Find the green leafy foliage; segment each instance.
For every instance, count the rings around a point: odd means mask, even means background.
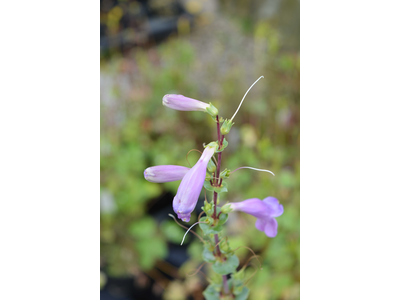
[[[228,185],[227,181],[223,180],[222,179],[221,186],[219,187],[214,186],[209,182],[211,181],[206,180],[204,183],[204,187],[206,190],[214,192],[214,191],[218,193],[228,192]]]
[[[235,272],[237,267],[239,266],[239,260],[237,256],[236,255],[232,255],[232,256],[227,257],[225,261],[216,261],[212,266],[213,270],[217,273],[223,275],[229,274]]]
[[[220,300],[219,295],[219,290],[218,292],[217,288],[219,289],[222,287],[211,284],[211,285],[208,286],[203,293],[204,296],[206,300]]]
[[[204,248],[202,255],[204,261],[211,263],[214,263],[216,259],[213,252],[210,249],[208,245],[205,245]]]

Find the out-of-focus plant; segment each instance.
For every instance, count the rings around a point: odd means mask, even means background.
[[[199,114],[167,110],[159,104],[165,93],[181,93],[185,95],[200,95],[205,102],[219,103],[221,112],[226,116],[233,112],[232,103],[245,90],[248,80],[245,71],[236,62],[225,68],[223,73],[215,77],[215,72],[219,70],[218,61],[225,57],[235,62],[244,61],[240,51],[235,48],[225,48],[230,54],[221,53],[219,48],[210,48],[210,54],[215,60],[201,61],[202,52],[186,39],[175,39],[146,52],[137,49],[131,58],[114,57],[101,65],[102,74],[101,81],[102,94],[101,115],[101,264],[111,276],[135,273],[138,269],[149,270],[167,255],[166,241],[179,244],[184,231],[176,227],[172,220],[158,223],[146,213],[157,198],[169,191],[176,192],[180,182],[156,184],[146,182],[143,178],[143,169],[148,166],[174,163],[189,167],[183,154],[189,149],[198,148],[210,138],[209,133],[216,126],[212,120],[206,120]],[[249,64],[255,74],[264,74],[264,83],[253,88],[252,97],[235,118],[235,122],[241,124],[240,129],[234,126],[229,134],[229,146],[224,152],[224,165],[231,166],[262,164],[261,168],[279,170],[272,179],[261,173],[243,170],[239,177],[235,172],[230,178],[229,194],[234,196],[228,199],[223,192],[219,200],[233,202],[256,197],[263,194],[274,195],[285,206],[285,213],[279,217],[279,233],[274,239],[267,239],[264,234],[254,228],[254,217],[243,214],[231,213],[225,229],[230,235],[230,246],[234,249],[245,244],[261,256],[262,269],[251,265],[245,271],[246,278],[257,272],[247,284],[250,290],[249,299],[298,299],[299,290],[299,56],[297,52],[282,51],[279,36],[268,22],[258,22],[255,28],[250,49],[257,64]],[[198,285],[203,279],[198,275],[187,277],[186,273],[192,273],[201,263],[202,246],[200,242],[192,242],[189,247],[190,260],[185,263],[180,271],[182,278],[166,288],[166,296],[177,290],[192,295],[195,277]],[[133,224],[153,223],[150,227],[154,244],[146,241],[147,237],[138,235]],[[253,255],[242,248],[235,252],[240,261],[245,262]],[[224,47],[229,40],[220,38],[219,43]],[[159,246],[158,253],[150,253],[154,245]],[[193,160],[194,154],[189,154],[189,160]]]
[[[179,219],[185,222],[189,222],[193,211],[196,205],[203,187],[207,190],[212,192],[212,201],[205,200],[202,208],[204,216],[189,228],[183,238],[192,227],[198,224],[203,232],[203,239],[196,234],[203,243],[202,257],[205,262],[211,264],[214,274],[208,279],[210,284],[203,293],[207,300],[230,299],[243,300],[247,299],[249,291],[246,285],[247,280],[244,273],[246,266],[237,271],[240,261],[235,252],[239,247],[235,249],[230,247],[228,236],[223,236],[222,232],[230,212],[241,211],[257,218],[255,227],[270,238],[276,237],[278,230],[278,223],[275,218],[282,215],[284,211],[282,204],[274,197],[267,197],[263,200],[252,198],[239,202],[227,203],[223,206],[219,205],[219,195],[228,191],[228,179],[234,172],[245,168],[272,173],[268,170],[262,170],[252,167],[241,166],[233,171],[228,169],[222,170],[222,153],[229,144],[225,137],[230,131],[234,123],[233,121],[250,89],[262,76],[249,88],[236,111],[230,119],[223,119],[218,113],[218,109],[210,103],[206,103],[180,95],[164,95],[162,104],[177,111],[200,111],[209,113],[217,125],[217,140],[207,144],[198,162],[189,170],[183,166],[169,165],[161,165],[147,168],[144,172],[144,176],[147,181],[156,183],[182,180],[172,203],[174,211]]]
[[[176,143],[176,139],[163,134],[165,130],[177,130],[172,127],[181,125],[172,122],[177,116],[171,113],[158,119],[158,104],[161,98],[157,92],[170,85],[179,86],[190,86],[185,77],[178,74],[177,70],[188,68],[193,61],[193,53],[191,48],[183,44],[180,48],[174,61],[164,61],[168,66],[164,72],[159,72],[149,65],[154,64],[144,52],[139,52],[135,57],[135,67],[144,76],[134,81],[135,89],[142,92],[134,95],[126,93],[132,83],[127,81],[122,69],[127,60],[117,59],[103,67],[102,87],[106,92],[102,93],[101,118],[101,252],[102,264],[111,275],[123,275],[134,272],[139,267],[145,270],[151,269],[157,260],[164,258],[167,254],[167,247],[166,243],[169,237],[162,234],[154,219],[146,215],[149,199],[155,199],[169,190],[168,185],[162,186],[149,183],[142,179],[144,168],[149,164],[161,164],[171,160],[177,160],[183,164],[186,160],[176,154],[194,145],[194,141],[187,141]],[[111,83],[109,73],[124,79]],[[157,153],[157,149],[161,149],[170,144],[169,150],[162,154]],[[169,46],[161,50],[165,52],[170,51]],[[185,135],[185,130],[181,130],[181,135]]]

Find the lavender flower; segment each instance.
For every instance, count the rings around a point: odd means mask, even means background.
[[[144,176],[147,181],[157,183],[161,183],[174,181],[181,180],[190,169],[186,167],[182,166],[174,165],[157,165],[159,166],[155,166],[147,168],[144,172]]]
[[[245,200],[241,202],[233,203],[229,203],[225,205],[222,209],[223,212],[234,211],[241,211],[254,216],[257,218],[255,225],[256,228],[261,231],[264,231],[267,236],[272,238],[276,236],[277,232],[278,224],[275,218],[283,214],[284,210],[283,207],[276,198],[272,197],[268,197],[262,200],[255,198]]]
[[[216,149],[215,145],[208,145],[204,150],[202,155],[198,161],[187,173],[183,178],[176,195],[173,200],[173,208],[175,212],[182,221],[189,222],[190,220],[191,213],[194,209],[197,203],[201,190],[203,186],[206,175],[207,164],[213,155]]]
[[[200,111],[207,112],[211,115],[215,117],[218,113],[218,111],[211,103],[207,104],[207,103],[190,98],[184,96],[182,95],[168,94],[163,97],[163,102],[162,100],[163,105],[176,110],[183,111]]]

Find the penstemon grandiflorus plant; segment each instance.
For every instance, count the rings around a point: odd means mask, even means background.
[[[216,277],[206,289],[203,294],[207,300],[227,299],[246,300],[250,291],[244,285],[244,267],[238,272],[239,260],[230,247],[228,237],[221,237],[221,232],[230,212],[235,211],[242,211],[257,218],[255,225],[257,229],[264,232],[267,236],[272,238],[277,235],[278,224],[275,218],[283,214],[283,207],[275,197],[268,197],[262,200],[254,198],[234,203],[227,203],[223,206],[219,206],[219,194],[228,191],[227,180],[231,173],[243,168],[249,168],[254,170],[268,172],[274,175],[271,171],[247,167],[241,167],[231,172],[228,168],[221,172],[222,154],[228,143],[225,137],[233,125],[233,120],[247,94],[257,81],[264,77],[260,76],[247,91],[231,119],[224,119],[218,115],[218,110],[210,103],[206,103],[180,95],[164,95],[163,100],[163,105],[176,110],[185,111],[203,111],[211,115],[217,126],[217,141],[213,141],[207,144],[198,162],[191,168],[174,165],[160,165],[147,168],[144,172],[145,179],[151,182],[160,183],[181,180],[177,193],[173,200],[173,210],[182,221],[189,222],[191,214],[195,207],[203,187],[214,194],[211,202],[205,201],[202,208],[205,214],[200,220],[191,226],[186,233],[197,223],[203,232],[204,249],[202,255],[205,262],[212,264],[213,271],[221,276]],[[213,155],[217,155],[216,164],[212,160]]]

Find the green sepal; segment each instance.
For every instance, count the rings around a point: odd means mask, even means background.
[[[213,214],[214,208],[214,203],[212,202],[210,203],[205,200],[204,203],[204,205],[205,206],[201,207],[204,212],[209,216],[211,216]]]
[[[209,191],[214,192],[214,188],[211,184],[209,180],[208,180],[206,181],[205,181],[203,185],[205,189]]]
[[[229,178],[231,170],[227,169],[226,169],[220,173],[220,178]]]
[[[219,146],[218,142],[214,141],[212,142],[211,142],[204,147],[212,147],[216,149],[220,148],[219,147]]]
[[[211,158],[208,163],[207,168],[210,173],[214,173],[216,170],[216,166],[213,160]]]
[[[225,120],[220,129],[221,134],[224,135],[228,134],[230,131],[232,126],[234,126],[232,125],[235,123],[230,120]]]
[[[235,255],[234,255],[227,257],[227,259],[225,261],[221,262],[222,261],[217,261],[212,265],[212,269],[217,273],[221,275],[226,275],[232,273],[234,273],[239,265],[239,260],[237,256]]]
[[[222,180],[221,185],[222,186],[218,187],[212,186],[212,185],[209,180],[206,180],[203,185],[206,190],[213,192],[221,193],[229,191],[228,190],[228,185],[226,181]]]
[[[199,225],[204,234],[217,234],[222,231],[223,227],[223,223],[222,223],[218,221],[214,225],[212,221],[210,223],[210,219],[213,220],[212,218],[208,217],[202,217],[200,220],[200,222],[206,222],[207,219],[208,221],[208,223],[200,223]]]
[[[216,153],[221,152],[228,146],[228,141],[224,138],[222,145],[222,146],[219,150],[219,148],[215,151]]]
[[[216,259],[213,252],[210,250],[208,245],[206,245],[205,244],[204,249],[202,253],[203,260],[210,263],[214,263]]]
[[[208,107],[206,108],[206,112],[212,116],[214,119],[218,114],[218,109],[214,106],[210,103],[212,102],[210,102]]]
[[[226,181],[222,180],[221,185],[220,187],[213,187],[215,192],[219,193],[228,192],[228,185]]]
[[[227,203],[221,207],[221,208],[222,213],[225,213],[226,214],[232,211],[233,211],[233,210],[230,205],[231,205],[231,203]]]

